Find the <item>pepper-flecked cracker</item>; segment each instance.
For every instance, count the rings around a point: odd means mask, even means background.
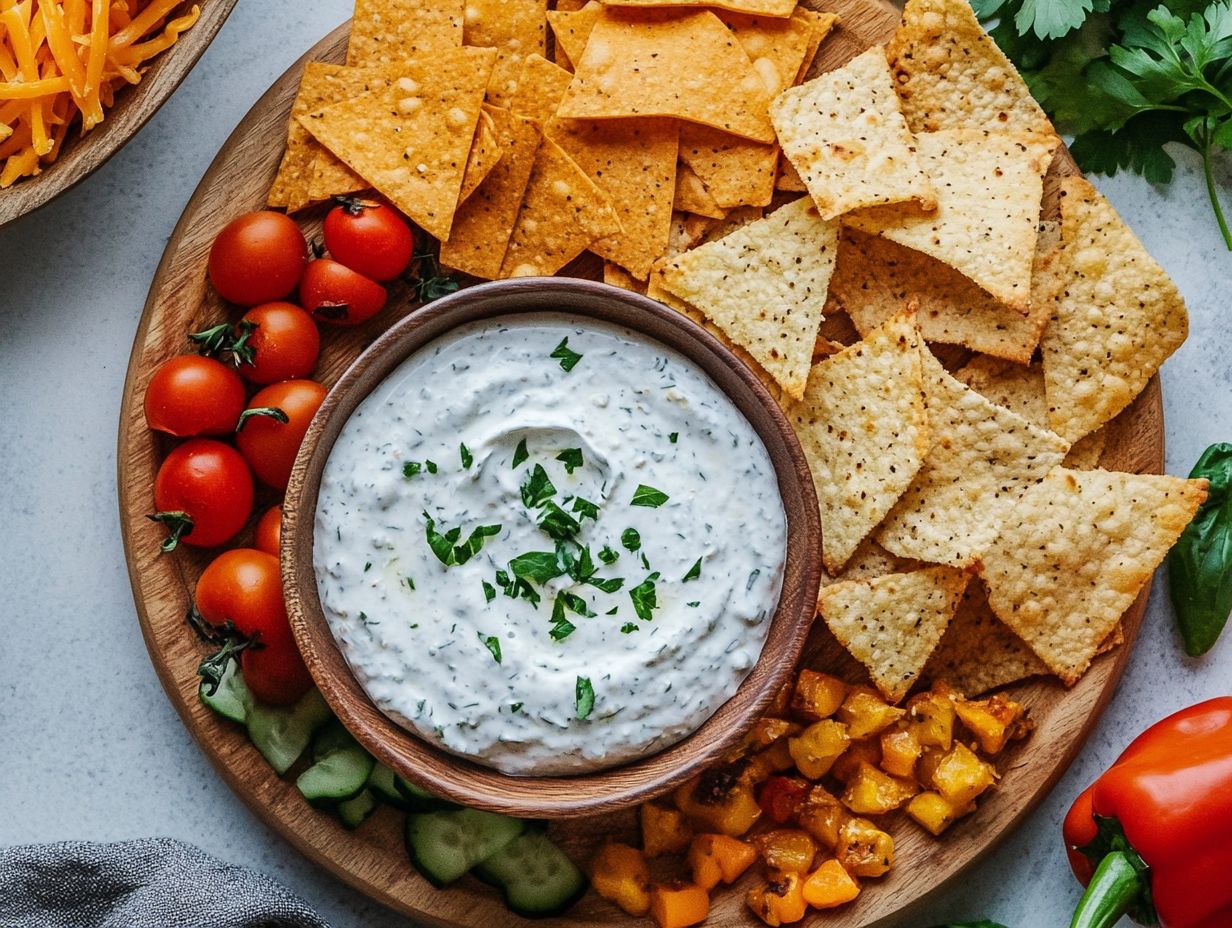
[[[358,67],[403,64],[423,54],[461,47],[463,34],[463,0],[355,0],[347,53],[347,66]]]
[[[298,117],[300,122],[324,145],[428,233],[444,241],[448,237],[486,86],[496,55],[493,49],[463,48],[435,53],[432,58],[406,64],[403,75],[387,86]]]
[[[837,576],[860,544],[884,518],[911,483],[927,456],[930,440],[922,386],[921,343],[913,306],[892,317],[862,340],[813,366],[803,400],[785,407],[810,466],[819,501],[822,530],[823,560],[827,571]]]

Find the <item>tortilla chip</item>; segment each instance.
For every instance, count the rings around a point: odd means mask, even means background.
[[[897,703],[910,691],[952,619],[970,579],[969,573],[949,567],[930,567],[908,573],[896,573],[874,579],[837,582],[824,588],[819,595],[819,611],[828,628],[844,647],[867,668],[875,685],[889,702]]]
[[[968,0],[907,0],[902,21],[888,48],[889,59],[909,127],[916,132],[958,129],[1006,130],[1047,135],[1055,131],[1015,68],[981,26]]]
[[[803,397],[837,244],[837,224],[821,220],[807,196],[725,236],[676,257],[664,266],[662,283],[667,290],[702,311],[737,344],[743,346],[789,395],[797,399]]]
[[[540,145],[500,271],[500,278],[553,275],[593,243],[621,231],[619,220],[609,198],[555,142],[545,136]]]
[[[699,6],[741,13],[774,17],[789,17],[796,7],[796,0],[603,0],[608,6],[650,9],[665,7],[692,7]]]
[[[1207,496],[1207,481],[1168,477],[1058,468],[1021,496],[994,543],[984,552],[980,570],[988,587],[989,603],[995,613],[1025,641],[1054,673],[1071,686],[1079,677]]]
[[[620,226],[618,234],[589,243],[589,249],[607,260],[620,264],[641,280],[647,277],[654,261],[666,252],[674,199],[678,141],[678,124],[670,120],[638,119],[591,121],[552,119],[545,131],[604,193],[614,207]]]
[[[464,202],[484,180],[499,161],[504,152],[504,143],[510,138],[510,121],[512,117],[509,110],[485,104],[481,111],[467,162],[459,195],[459,203]]]
[[[950,375],[929,351],[921,352],[925,400],[932,437],[932,446],[918,475],[884,522],[876,537],[887,550],[905,557],[957,566],[969,566],[992,542],[1003,519],[1009,515],[1022,491],[1041,479],[1064,458],[1069,443],[1007,409],[994,404]]]
[[[355,0],[347,52],[347,65],[365,67],[380,65],[400,65],[424,53],[457,48],[463,44],[463,0]]]
[[[723,219],[728,212],[717,204],[695,172],[686,164],[682,162],[677,165],[676,182],[673,205],[675,210],[694,214],[713,219]]]
[[[1186,340],[1189,322],[1183,298],[1162,268],[1155,262],[1101,194],[1085,180],[1074,177],[1062,181],[1062,243],[1054,271],[1055,284],[1051,318],[1041,342],[1050,424],[1061,434],[1074,441],[1112,419],[1139,394],[1164,361]]]
[[[698,176],[717,205],[724,209],[746,206],[764,207],[770,204],[773,198],[779,151],[778,146],[758,143],[713,128],[692,123],[682,123],[680,133],[680,157]]]
[[[761,78],[729,30],[712,12],[702,11],[632,18],[605,6],[594,27],[558,115],[569,118],[603,119],[636,116],[668,116],[699,123],[767,144],[775,139],[766,111],[770,97]]]
[[[550,10],[547,14],[548,22],[554,34],[557,63],[573,67],[576,62],[580,61],[592,29],[602,10],[602,4],[595,0],[589,0],[584,6],[575,11]]]
[[[468,154],[483,100],[484,87],[496,55],[492,49],[465,48],[437,53],[422,62],[406,64],[401,77],[386,86],[304,115],[298,119],[321,143],[431,235],[442,240],[448,239]]]
[[[309,203],[307,192],[311,181],[315,154],[313,137],[292,117],[288,128],[286,146],[274,180],[267,196],[266,205],[270,207],[285,207],[288,213],[298,211]]]
[[[618,265],[608,262],[604,262],[603,269],[603,282],[610,285],[645,295],[646,291],[646,283],[636,278]]]
[[[509,100],[516,91],[525,59],[532,54],[546,56],[547,0],[466,0],[463,34],[463,44],[470,46],[494,48],[499,54],[492,70],[488,90],[488,101],[495,105],[509,107]]]
[[[922,389],[921,344],[913,307],[897,314],[863,340],[818,363],[811,372],[803,400],[784,409],[796,432],[812,472],[820,507],[824,565],[831,574],[838,574],[860,544],[890,511],[917,474],[930,448],[929,428]]]
[[[912,559],[898,557],[887,551],[870,538],[866,538],[857,548],[840,572],[833,574],[825,570],[822,571],[821,584],[823,588],[839,581],[860,580],[872,579],[894,573],[906,573],[926,565]]]
[[[353,193],[366,189],[370,186],[365,180],[329,151],[318,145],[319,149],[313,163],[312,177],[308,189],[308,199],[313,202],[319,202],[337,196]]]
[[[834,218],[855,209],[909,201],[928,211],[937,207],[937,196],[899,108],[882,46],[873,46],[843,67],[778,95],[769,111],[785,156],[794,164],[824,218]]]
[[[793,18],[798,18],[809,24],[811,31],[804,58],[792,84],[798,84],[804,81],[811,69],[817,52],[821,44],[830,33],[840,18],[835,13],[815,11],[799,5],[792,14]]]
[[[778,164],[778,170],[775,185],[776,191],[791,192],[807,192],[807,189],[796,168],[780,152]]]
[[[499,275],[508,244],[530,176],[541,137],[538,125],[530,119],[512,116],[507,138],[502,140],[505,153],[485,179],[468,199],[458,207],[449,239],[440,246],[440,260],[444,265],[484,279],[495,279]]]
[[[554,115],[573,78],[569,72],[539,55],[531,55],[526,58],[517,81],[517,88],[509,104],[513,114],[536,120],[541,124],[546,124]]]
[[[772,97],[794,85],[815,34],[815,20],[793,13],[790,18],[782,19],[719,11],[718,16],[731,31],[750,60]]]
[[[558,11],[569,12],[578,10],[584,7],[589,0],[556,0],[552,7]]]
[[[1008,306],[1026,314],[1030,308],[1031,277],[1040,215],[1043,177],[1058,141],[1056,137],[960,130],[919,134],[917,151],[937,191],[937,210],[929,212],[907,204],[879,206],[846,216],[843,221],[863,231],[876,234],[929,255],[954,268]]]

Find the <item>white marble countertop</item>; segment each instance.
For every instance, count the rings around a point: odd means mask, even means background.
[[[263,826],[213,772],[162,693],[139,633],[121,551],[114,476],[116,429],[125,366],[147,287],[168,236],[194,186],[235,124],[271,82],[309,46],[349,15],[350,0],[251,0],[241,3],[188,79],[139,137],[90,179],[46,208],[0,232],[0,524],[0,840],[0,845],[63,839],[105,840],[157,835],[186,839],[227,860],[260,868],[304,895],[333,925],[404,926],[410,924],[336,881]],[[1174,634],[1161,578],[1129,671],[1085,750],[1046,802],[994,853],[902,926],[990,916],[1014,928],[1053,928],[1067,923],[1079,891],[1065,864],[1058,826],[1070,800],[1146,724],[1199,699],[1232,690],[1232,633],[1202,661],[1185,660]],[[1192,313],[1191,338],[1164,369],[1169,473],[1184,474],[1208,443],[1232,439],[1232,326],[1229,322],[1232,262],[1210,217],[1196,157],[1178,148],[1179,176],[1170,190],[1155,189],[1133,176],[1098,181],[1185,293]]]

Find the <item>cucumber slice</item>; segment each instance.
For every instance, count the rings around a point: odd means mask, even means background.
[[[332,713],[319,691],[313,688],[292,707],[275,707],[253,702],[247,714],[247,726],[249,737],[260,752],[280,776],[290,768],[309,745],[314,732],[332,718]]]
[[[377,762],[374,766],[373,770],[369,777],[367,787],[378,800],[399,809],[408,810],[410,805],[398,789],[396,783],[396,776],[392,769],[383,763]]]
[[[312,742],[312,759],[314,763],[321,760],[338,751],[358,748],[362,750],[351,734],[337,718],[333,718],[315,733]]]
[[[434,886],[443,887],[457,880],[477,864],[503,848],[520,835],[525,827],[523,820],[472,809],[453,810],[408,815],[406,825],[406,845],[413,864]]]
[[[439,798],[421,786],[400,776],[395,775],[394,786],[400,794],[408,811],[417,812],[431,812],[453,810],[462,808],[458,804]]]
[[[203,679],[199,688],[199,697],[204,704],[218,714],[232,721],[244,724],[253,703],[253,699],[239,671],[238,662],[233,660],[228,662],[220,682],[213,694],[208,693],[208,686]]]
[[[524,833],[476,866],[474,874],[483,880],[501,888],[508,908],[517,915],[533,918],[560,915],[575,903],[586,891],[587,881],[584,875],[554,842],[541,831],[535,830]]]
[[[363,789],[354,798],[341,802],[337,807],[336,811],[343,825],[350,830],[357,829],[376,809],[378,804],[376,798],[370,789]]]
[[[374,759],[354,739],[336,718],[315,737],[313,748],[314,763],[297,778],[296,785],[309,803],[315,805],[332,805],[356,798],[364,790],[375,763]]]

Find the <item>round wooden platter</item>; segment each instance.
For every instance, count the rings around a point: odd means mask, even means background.
[[[127,143],[167,100],[185,78],[219,31],[238,0],[196,0],[201,8],[199,20],[180,37],[174,46],[156,57],[137,85],[119,89],[114,106],[106,110],[103,122],[88,134],[82,135],[77,126],[71,129],[56,162],[44,167],[41,174],[17,181],[13,186],[0,192],[0,228],[49,202],[87,177]]]
[[[345,831],[334,817],[308,807],[290,779],[278,779],[238,727],[219,718],[198,701],[196,667],[205,652],[183,622],[195,580],[212,554],[183,549],[170,557],[157,553],[162,529],[145,519],[157,466],[169,446],[145,428],[141,400],[150,374],[161,361],[186,349],[185,334],[218,320],[226,311],[206,286],[204,268],[209,245],[222,226],[237,214],[261,206],[281,156],[289,111],[303,65],[307,60],[343,61],[347,33],[345,24],[319,43],[273,85],[234,131],[191,198],[157,269],[136,338],[125,387],[119,435],[118,478],[124,543],[138,614],[153,663],[177,711],[220,774],[258,816],[304,854],[372,898],[418,921],[441,925],[474,926],[518,923],[493,890],[468,877],[446,890],[436,890],[413,871],[402,848],[402,814],[384,808],[354,833]],[[1076,755],[1113,692],[1132,648],[1146,605],[1145,589],[1123,619],[1125,645],[1100,659],[1074,688],[1067,690],[1051,679],[1027,682],[1012,688],[1038,725],[1034,734],[999,760],[1004,780],[939,841],[903,819],[890,825],[897,845],[895,867],[884,879],[869,882],[857,902],[834,913],[812,913],[803,924],[856,928],[905,924],[910,908],[946,885],[1008,833],[1046,795]],[[1110,425],[1103,467],[1138,472],[1161,472],[1163,463],[1162,401],[1157,377],[1130,408]],[[827,0],[817,6],[840,14],[841,24],[821,48],[817,69],[835,68],[869,46],[887,40],[897,23],[897,12],[873,0]],[[415,308],[405,294],[393,293],[390,307],[368,327],[328,331],[316,377],[331,385],[351,360],[388,325]],[[581,862],[604,838],[635,839],[634,812],[555,822],[551,833]],[[650,922],[630,918],[590,893],[566,917],[539,924],[596,927]],[[740,885],[715,893],[708,925],[730,928],[760,925],[742,902],[751,874]],[[1056,216],[1056,179],[1077,170],[1062,152],[1046,185],[1045,216]],[[827,653],[820,622],[812,654]],[[319,228],[320,215],[306,220],[310,235]]]

